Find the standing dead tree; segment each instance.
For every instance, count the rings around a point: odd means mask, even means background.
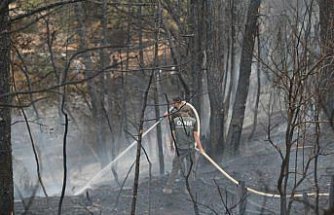
[[[320,104],[327,118],[329,119],[331,127],[334,129],[334,99],[333,90],[328,90],[334,88],[334,80],[333,76],[334,74],[333,70],[334,44],[334,34],[333,30],[334,26],[334,2],[329,0],[318,0],[320,16],[320,22],[321,52],[322,56],[327,56],[323,63],[321,74],[321,78],[320,83],[321,88],[318,94],[320,100]]]
[[[135,215],[136,210],[136,206],[138,195],[139,182],[140,166],[140,160],[142,148],[142,136],[144,128],[145,116],[145,112],[147,104],[148,96],[154,77],[154,71],[152,71],[150,75],[149,81],[143,96],[141,113],[140,116],[140,121],[138,131],[137,147],[136,151],[135,172],[133,187],[132,201],[131,206],[131,215]]]
[[[254,46],[257,26],[257,22],[260,4],[261,4],[261,0],[251,0],[249,5],[246,24],[244,36],[243,40],[241,57],[240,64],[240,71],[235,101],[233,106],[233,110],[231,122],[229,128],[227,139],[228,144],[230,145],[233,153],[238,153],[241,136],[242,129],[244,120],[245,108],[246,103],[248,94],[249,82],[249,77],[250,77]]]
[[[155,42],[154,45],[154,55],[153,62],[154,72],[154,77],[153,88],[154,86],[153,96],[155,108],[155,115],[156,121],[157,123],[160,119],[159,95],[160,93],[160,78],[159,80],[160,75],[160,71],[158,70],[159,62],[158,56],[159,52],[159,42],[161,17],[162,12],[160,3],[159,2],[156,8],[157,8],[155,12],[155,27],[154,38]],[[162,128],[160,122],[157,126],[157,138],[158,150],[159,164],[160,174],[163,175],[165,171],[164,158],[163,151],[162,132]]]
[[[219,1],[208,1],[206,6],[207,10],[208,17],[206,25],[207,29],[206,41],[207,65],[207,71],[206,71],[208,83],[208,92],[210,103],[210,144],[211,148],[210,151],[215,153],[216,156],[222,155],[222,153],[224,142],[224,126],[225,122],[224,101],[226,85],[223,84],[224,78],[226,78],[226,72],[224,68],[225,57],[224,53],[225,49],[225,42],[226,38],[223,37],[224,33],[224,23],[223,10],[224,12],[223,2]]]
[[[10,91],[10,50],[11,46],[10,39],[10,31],[11,23],[9,17],[9,0],[1,1],[0,12],[0,45],[1,49],[0,54],[0,72],[1,70],[0,79],[0,167],[0,209],[1,213],[5,215],[9,215],[13,214],[14,210],[14,196],[13,179],[12,158],[11,135],[11,110],[10,112],[11,97],[9,93]]]

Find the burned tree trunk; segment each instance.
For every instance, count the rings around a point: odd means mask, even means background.
[[[224,126],[225,118],[223,106],[224,102],[225,89],[222,83],[224,79],[225,72],[224,67],[224,37],[221,35],[224,35],[223,28],[223,4],[220,2],[213,2],[209,1],[207,4],[207,11],[208,15],[207,30],[207,51],[206,49],[207,57],[207,79],[209,83],[208,86],[208,91],[210,103],[210,140],[211,152],[218,156],[222,155],[224,140]]]
[[[193,35],[190,42],[190,55],[192,60],[191,63],[191,98],[187,98],[187,101],[191,99],[193,104],[200,114],[201,112],[201,108],[200,99],[199,95],[201,94],[202,86],[202,70],[201,65],[203,60],[203,56],[202,52],[203,52],[201,41],[202,41],[202,35],[204,35],[203,29],[204,16],[203,18],[204,5],[204,1],[198,0],[193,0],[190,4],[190,16],[189,23],[190,33]]]
[[[160,75],[158,70],[159,62],[158,55],[159,43],[158,45],[159,37],[159,30],[160,26],[161,14],[160,4],[158,4],[155,20],[155,33],[154,54],[154,58],[153,62],[154,69],[153,73],[155,74],[155,80],[153,86],[153,95],[155,107],[155,113],[156,121],[157,123],[160,119],[160,113],[159,100],[160,86],[159,88],[160,82]],[[162,132],[162,128],[160,122],[157,126],[157,133],[158,153],[159,161],[160,175],[163,175],[165,170],[164,159],[163,149]]]
[[[334,73],[333,70],[333,59],[334,51],[333,53],[334,43],[334,1],[330,0],[319,0],[320,16],[321,38],[321,51],[323,56],[326,56],[323,65],[321,73],[321,78],[319,86],[320,86],[319,93],[320,103],[326,115],[330,121],[330,125],[334,130],[334,100],[333,87],[334,89],[333,78]]]
[[[258,9],[262,0],[252,0],[250,3],[247,16],[247,21],[246,23],[241,56],[240,68],[238,84],[236,93],[235,104],[234,102],[232,117],[228,133],[228,142],[233,150],[234,154],[238,152],[240,141],[243,124],[245,111],[245,107],[247,99],[248,93],[249,84],[249,80],[251,72],[252,59],[254,46],[256,33],[256,29],[258,14]]]
[[[13,214],[14,195],[13,186],[12,152],[11,145],[11,118],[10,107],[8,106],[11,102],[11,97],[9,96],[10,88],[10,33],[9,35],[10,29],[9,11],[8,6],[9,2],[10,1],[6,0],[1,3],[0,12],[0,72],[0,118],[0,208],[1,214],[8,215]]]

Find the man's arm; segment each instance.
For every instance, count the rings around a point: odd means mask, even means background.
[[[171,142],[170,140],[170,145],[169,146],[172,151],[175,149],[175,132],[173,129],[172,133]]]
[[[193,132],[193,133],[195,141],[195,147],[199,149],[200,153],[206,152],[205,151],[201,143],[200,136],[199,138],[199,133],[196,131]]]

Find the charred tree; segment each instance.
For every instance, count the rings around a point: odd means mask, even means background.
[[[334,84],[334,77],[333,79],[334,71],[333,58],[334,54],[333,49],[334,51],[334,2],[330,0],[319,0],[320,16],[320,23],[321,51],[323,56],[326,56],[322,67],[320,84],[321,88],[319,89],[319,93],[320,103],[323,109],[326,116],[330,121],[330,125],[334,130],[334,96],[333,92]]]
[[[204,7],[204,1],[200,0],[190,0],[190,10],[189,29],[191,36],[190,45],[189,49],[191,62],[190,68],[191,72],[191,97],[185,99],[188,101],[191,99],[193,104],[200,114],[201,111],[200,102],[200,96],[202,88],[202,70],[201,66],[203,59],[203,50],[201,40],[202,42],[202,35],[204,35],[203,28],[204,30],[204,19],[203,15]]]
[[[208,17],[206,25],[207,27],[206,45],[207,61],[207,70],[208,90],[210,105],[210,151],[217,156],[222,154],[224,141],[224,124],[225,120],[224,109],[224,94],[225,88],[222,82],[224,78],[225,73],[224,66],[224,37],[221,35],[224,35],[223,28],[223,3],[219,1],[207,1],[207,11]]]
[[[140,121],[138,131],[138,135],[136,152],[135,169],[135,173],[133,185],[133,189],[131,206],[131,210],[130,215],[135,215],[136,213],[136,208],[138,197],[139,182],[140,168],[140,160],[142,148],[142,137],[144,128],[144,124],[145,112],[147,104],[149,92],[152,85],[152,83],[154,76],[154,72],[152,71],[149,79],[148,84],[143,95],[142,103],[142,107],[140,115]]]
[[[261,1],[262,0],[251,0],[249,5],[243,41],[240,65],[239,77],[235,100],[233,108],[232,117],[229,129],[228,134],[227,140],[231,147],[233,153],[237,154],[238,153],[241,136],[244,118],[246,101],[247,101],[249,82],[251,71],[252,60],[257,26],[258,11]]]
[[[10,37],[10,27],[11,25],[9,17],[9,0],[4,0],[6,1],[1,2],[0,11],[0,72],[0,138],[0,208],[1,214],[10,215],[14,213],[13,209],[14,201],[13,178],[12,156],[11,137],[11,112],[10,108],[11,100],[11,96],[9,95],[10,89],[10,50],[11,46]]]
[[[156,121],[157,123],[160,119],[160,110],[159,103],[160,105],[159,98],[160,90],[159,86],[160,82],[160,75],[158,69],[159,63],[158,59],[159,45],[159,34],[161,15],[161,11],[160,4],[158,4],[158,5],[155,18],[155,36],[154,53],[154,57],[153,61],[154,67],[154,74],[155,80],[153,86],[153,96],[155,107],[155,113]],[[157,136],[158,152],[159,162],[160,174],[163,175],[165,171],[164,158],[163,149],[162,132],[162,128],[160,122],[157,126]]]
[[[256,35],[257,41],[257,63],[256,67],[257,71],[257,89],[255,97],[256,97],[255,100],[254,115],[253,120],[253,126],[250,134],[248,138],[249,139],[251,139],[253,136],[255,132],[257,125],[257,119],[259,104],[260,100],[261,88],[261,61],[260,63],[261,56],[260,39],[259,30],[259,26],[257,26],[257,37]]]

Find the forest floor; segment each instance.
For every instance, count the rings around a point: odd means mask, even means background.
[[[280,169],[280,155],[270,146],[254,137],[254,140],[242,145],[240,156],[233,158],[223,158],[220,164],[232,177],[245,182],[247,187],[270,193],[277,193],[277,181]],[[201,156],[199,162],[196,181],[192,184],[192,192],[198,206],[199,214],[239,214],[238,199],[239,188],[225,177],[215,168]],[[162,176],[154,176],[141,179],[139,187],[137,199],[136,214],[171,215],[195,214],[194,205],[188,192],[185,192],[182,180],[177,180],[172,194],[164,194],[162,190],[168,178],[167,174]],[[122,188],[112,188],[106,185],[102,185],[79,196],[65,196],[62,207],[62,214],[130,214],[132,199],[132,186],[126,186]],[[15,207],[16,214],[58,214],[59,197],[51,197],[47,198],[35,197],[30,205],[27,198],[24,202],[20,201],[16,202]],[[279,214],[279,198],[265,198],[248,192],[246,214]],[[317,170],[320,193],[328,193],[331,176],[334,175],[333,166],[334,156],[320,156]],[[307,198],[296,198],[292,205],[291,214],[314,214],[314,197]],[[308,178],[298,187],[297,192],[314,192],[313,167],[314,162],[310,162]],[[294,161],[296,156],[308,156],[314,148],[305,144],[303,149],[294,147],[291,159],[291,166],[292,170],[295,165]],[[331,143],[332,137],[331,131],[324,140],[328,144],[322,149],[327,152],[334,152],[334,147]],[[320,213],[328,207],[328,196],[320,196]],[[301,178],[291,175],[289,183],[291,186]],[[298,162],[298,167],[306,166],[306,158],[302,163]],[[304,201],[309,201],[309,207],[304,206]],[[284,154],[283,143],[281,149]]]

